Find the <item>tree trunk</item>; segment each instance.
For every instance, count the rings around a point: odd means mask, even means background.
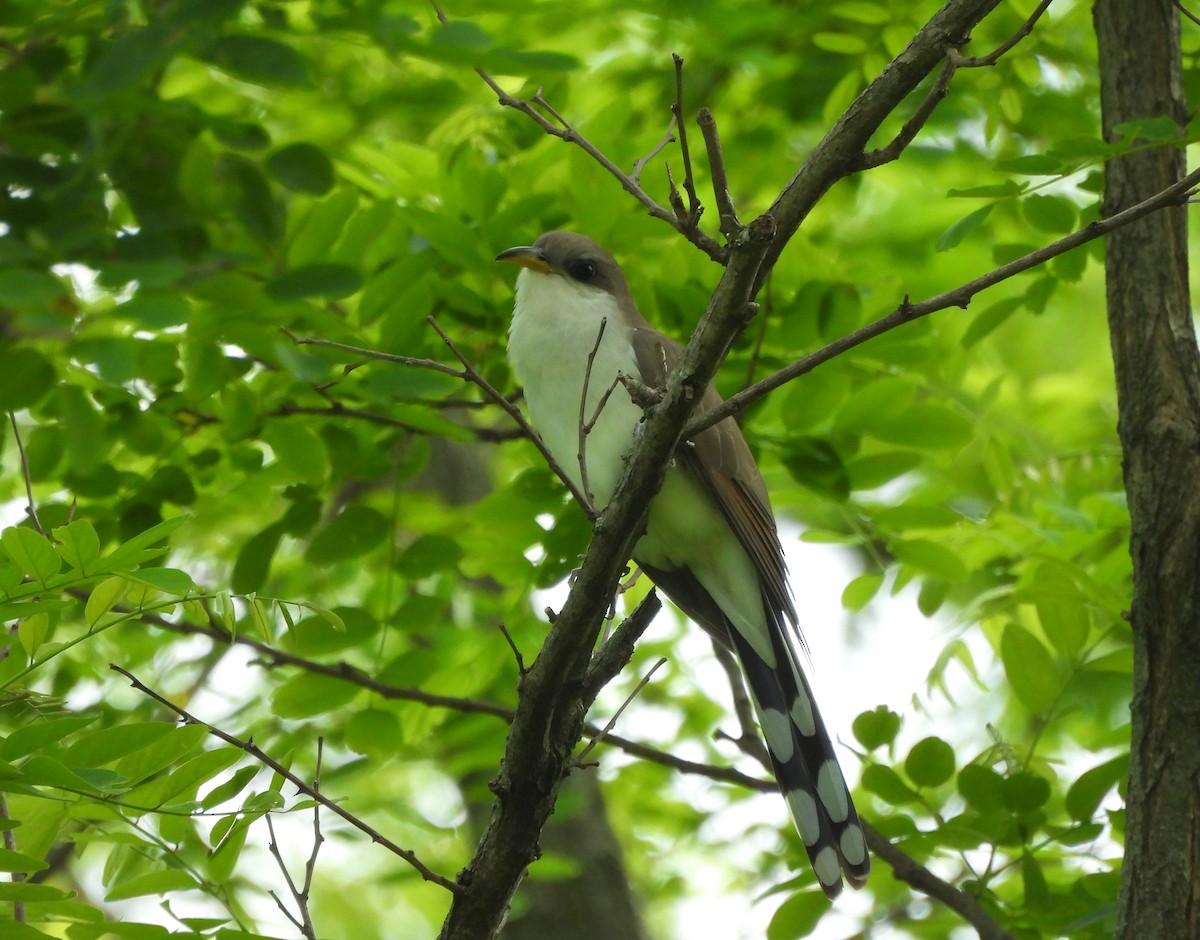
[[[1134,640],[1131,764],[1127,801],[1126,847],[1116,936],[1122,940],[1200,938],[1200,372],[1188,290],[1186,205],[1157,212],[1109,236],[1106,257],[1107,303],[1118,395],[1119,431],[1130,514],[1134,591],[1130,617]],[[1097,0],[1093,13],[1099,48],[1104,134],[1113,140],[1115,125],[1140,119],[1168,117],[1183,125],[1187,118],[1182,84],[1179,12],[1170,0]],[[1184,174],[1185,160],[1182,148],[1160,145],[1108,162],[1103,211],[1109,215],[1170,185]]]

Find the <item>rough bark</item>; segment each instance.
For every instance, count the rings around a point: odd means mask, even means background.
[[[570,775],[561,792],[558,810],[544,830],[541,842],[543,849],[573,859],[579,866],[577,873],[569,877],[525,880],[520,891],[516,910],[501,935],[501,940],[542,940],[577,936],[595,940],[645,940],[647,935],[625,870],[622,849],[609,823],[602,794],[595,771],[582,770]]]
[[[1185,205],[1155,213],[1109,236],[1106,266],[1108,314],[1118,393],[1119,431],[1130,514],[1134,593],[1130,614],[1134,643],[1131,767],[1127,801],[1126,850],[1118,918],[1118,938],[1200,938],[1200,601],[1200,365],[1189,300]],[[1093,11],[1099,47],[1104,132],[1111,140],[1116,124],[1163,116],[1187,122],[1182,86],[1179,12],[1170,0],[1098,0]],[[1111,161],[1106,168],[1104,212],[1109,215],[1166,186],[1184,175],[1184,150],[1160,145]]]

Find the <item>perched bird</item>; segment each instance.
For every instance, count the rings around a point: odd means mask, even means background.
[[[648,511],[645,531],[634,548],[634,560],[676,605],[720,643],[734,651],[741,663],[779,785],[824,892],[832,898],[841,891],[843,876],[854,887],[862,887],[871,867],[862,828],[796,650],[801,641],[780,543],[765,484],[736,421],[728,417],[682,445]],[[507,249],[495,259],[521,265],[508,344],[508,358],[523,388],[531,421],[566,474],[601,508],[611,499],[644,412],[617,380],[622,373],[650,387],[660,387],[681,353],[680,345],[654,330],[639,312],[620,267],[608,251],[582,234],[553,230],[531,245]],[[695,410],[698,415],[721,404],[720,396],[709,386]],[[580,445],[581,403],[586,422],[596,419]],[[611,387],[611,394],[597,414],[598,403]]]

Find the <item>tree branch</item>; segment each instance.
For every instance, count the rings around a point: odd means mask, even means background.
[[[782,250],[816,203],[832,185],[854,172],[869,141],[883,123],[950,52],[964,45],[972,29],[999,5],[1000,0],[949,0],[920,30],[909,44],[855,100],[811,153],[768,210],[779,230],[759,272],[759,284],[770,273]]]
[[[983,67],[991,66],[1032,32],[1035,25],[1051,4],[1052,0],[1042,0],[1039,4],[1015,34],[990,53],[984,56],[964,57],[958,60],[957,65],[964,68]]]
[[[932,313],[952,307],[966,308],[975,295],[983,290],[1164,208],[1185,203],[1200,182],[1200,168],[1151,197],[1121,212],[1091,223],[1079,230],[1010,262],[969,282],[918,303],[911,303],[906,299],[892,312],[830,343],[727,399],[723,404],[689,423],[684,432],[688,439],[721,420],[744,409],[750,404],[795,378],[871,339]]]
[[[871,169],[895,160],[911,143],[930,117],[938,104],[945,98],[952,78],[959,63],[953,50],[947,55],[945,64],[927,95],[893,140],[883,147],[862,153],[859,158],[856,169],[861,170]]]
[[[628,460],[612,500],[595,524],[594,533],[566,603],[554,621],[540,653],[521,682],[519,700],[499,774],[492,784],[497,797],[489,824],[469,865],[459,876],[467,891],[455,897],[440,936],[445,940],[472,940],[495,936],[528,865],[536,858],[539,834],[550,814],[582,730],[587,669],[605,611],[643,524],[648,503],[661,485],[680,438],[681,428],[713,376],[733,336],[744,325],[761,261],[775,232],[770,219],[758,219],[730,245],[730,261],[704,315],[674,370],[668,375],[661,401],[648,409],[639,439]]]
[[[535,430],[523,416],[517,406],[487,381],[474,367],[431,316],[426,320],[464,367],[458,369],[432,359],[399,355],[315,337],[297,335],[280,326],[281,331],[297,345],[309,345],[337,349],[370,359],[427,369],[460,379],[476,386],[515,423],[525,437],[536,447],[548,466],[563,483],[584,511],[594,518],[594,511],[590,509],[590,503],[550,452]]]
[[[984,910],[975,897],[941,879],[894,844],[873,827],[864,821],[862,825],[868,846],[873,854],[884,861],[890,866],[895,877],[930,897],[941,902],[957,913],[975,929],[981,940],[1014,940],[1013,935],[1006,931]]]
[[[516,710],[485,701],[433,694],[417,689],[386,684],[344,661],[324,663],[300,657],[242,635],[232,636],[214,627],[168,620],[150,613],[142,618],[171,632],[205,636],[217,642],[230,642],[253,649],[262,657],[260,664],[267,667],[288,666],[351,683],[389,700],[410,701],[430,707],[444,708],[466,714],[485,714],[511,724]],[[870,849],[896,871],[896,877],[934,898],[943,901],[976,928],[984,940],[1012,940],[996,926],[973,898],[933,874],[875,830],[864,824]],[[682,773],[763,793],[775,793],[779,789],[775,782],[745,774],[733,768],[691,761],[643,743],[608,732],[597,742]],[[602,674],[621,671],[632,652],[634,644],[662,606],[652,591],[596,654],[590,666]],[[597,675],[591,677],[584,695],[594,695],[605,683]],[[586,734],[599,739],[603,729],[589,722],[583,726]]]
[[[707,159],[709,164],[715,203],[718,210],[720,231],[728,239],[732,239],[743,226],[738,216],[730,193],[726,166],[715,119],[709,108],[701,108],[697,116],[697,122],[705,142]]]
[[[127,670],[115,664],[110,664],[109,668],[125,677],[133,687],[176,714],[186,723],[202,727],[211,735],[241,750],[291,783],[302,793],[339,816],[351,825],[408,863],[419,872],[424,879],[445,888],[453,894],[458,894],[463,890],[461,885],[429,869],[412,851],[402,848],[297,776],[250,741],[240,739],[199,719],[148,687]]]

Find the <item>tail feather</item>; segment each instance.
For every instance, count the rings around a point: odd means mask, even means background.
[[[772,669],[736,629],[729,630],[759,716],[776,777],[821,887],[830,899],[842,891],[843,876],[855,888],[863,886],[871,867],[861,824],[843,777],[831,741],[795,652],[779,629],[770,630],[777,665]]]

